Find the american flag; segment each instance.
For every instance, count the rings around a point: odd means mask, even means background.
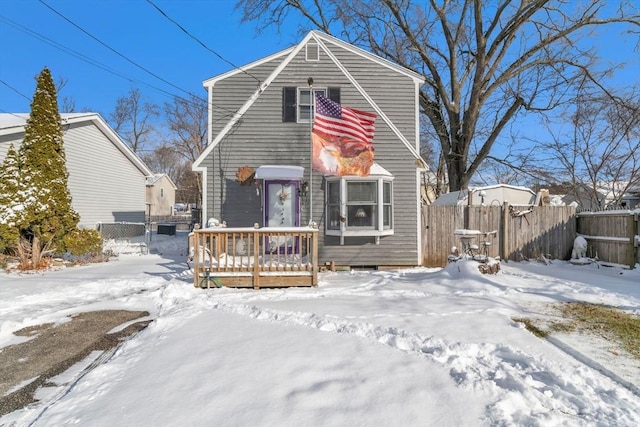
[[[315,114],[314,123],[312,131],[321,136],[331,138],[344,138],[348,140],[355,140],[366,145],[371,145],[374,137],[376,114],[345,107],[317,93],[315,94]]]

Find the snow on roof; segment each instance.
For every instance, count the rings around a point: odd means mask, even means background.
[[[169,175],[165,173],[158,173],[148,176],[147,176],[145,181],[147,186],[152,186],[156,184],[161,179],[166,176],[166,177],[171,185],[176,189],[177,189],[177,187]]]
[[[146,176],[153,174],[148,167],[131,149],[98,113],[90,112],[82,113],[61,113],[60,115],[63,125],[73,123],[81,123],[85,121],[93,122],[118,149]],[[10,135],[24,132],[24,128],[31,113],[0,113],[0,135]]]
[[[443,194],[436,199],[432,204],[435,205],[455,205],[463,202],[467,199],[468,190],[463,190],[455,191]]]
[[[7,129],[11,128],[24,127],[31,113],[0,113],[0,129]],[[75,119],[79,117],[94,115],[98,113],[61,113],[60,116],[63,122],[70,119]]]
[[[522,193],[528,193],[532,198],[535,197],[535,192],[526,187],[506,184],[496,184],[492,185],[479,187],[470,187],[467,191],[467,189],[446,193],[438,197],[432,204],[435,205],[446,205],[467,204],[469,192],[473,194],[477,194],[482,191],[495,192],[499,192],[506,189],[509,190],[515,190]],[[522,200],[510,200],[510,204],[523,204]],[[528,204],[534,200],[527,200],[524,204]],[[501,205],[504,200],[500,200]],[[473,196],[475,200],[477,196]]]
[[[302,178],[304,172],[304,168],[300,166],[284,165],[264,165],[257,168],[255,175],[255,179],[279,179],[298,180]]]
[[[29,116],[29,113],[0,113],[0,129],[15,127],[20,127],[25,125],[26,121]]]

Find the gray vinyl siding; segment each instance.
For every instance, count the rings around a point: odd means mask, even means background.
[[[80,215],[80,228],[95,228],[99,222],[145,222],[146,192],[145,176],[100,130],[91,120],[64,127],[63,140],[68,174],[68,186],[72,199],[72,206]],[[16,150],[20,146],[24,137],[24,132],[0,136],[0,162],[4,159],[9,146],[12,141]]]
[[[309,181],[310,124],[282,122],[282,88],[286,86],[308,87],[307,78],[314,77],[314,87],[341,87],[341,105],[373,112],[367,101],[351,84],[342,71],[321,52],[320,62],[306,62],[304,48],[299,53],[267,88],[243,116],[240,123],[215,147],[208,159],[208,215],[226,221],[229,226],[250,226],[257,222],[262,225],[261,196],[257,196],[255,186],[244,187],[234,181],[237,168],[247,165],[255,168],[267,164],[296,165],[305,167],[305,180]],[[320,230],[319,249],[320,264],[333,261],[338,265],[363,266],[411,266],[419,264],[417,227],[418,213],[416,174],[416,159],[380,117],[376,121],[375,161],[394,176],[393,189],[394,235],[381,237],[377,246],[374,237],[353,238],[345,236],[345,244],[341,246],[339,237],[324,236],[324,186],[322,174],[313,173],[313,220],[317,222]],[[328,45],[343,64],[409,141],[415,141],[415,83],[411,78],[340,48]],[[234,76],[216,83],[213,93],[213,104],[230,103],[237,110],[256,89],[256,81]],[[309,201],[301,203],[301,224],[305,226],[309,218]],[[275,68],[276,64],[264,64],[264,68]]]
[[[73,205],[81,215],[81,225],[88,228],[95,228],[99,222],[144,222],[146,205],[146,186],[145,177],[101,131],[91,123],[85,122],[72,126],[65,134],[64,138],[69,178],[68,185],[73,198]]]

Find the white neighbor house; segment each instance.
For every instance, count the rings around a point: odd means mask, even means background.
[[[526,187],[516,186],[505,184],[498,184],[494,185],[481,187],[471,187],[468,189],[446,193],[437,198],[432,205],[470,205],[474,206],[485,205],[495,205],[502,206],[505,201],[514,206],[530,206],[536,204],[536,193]]]
[[[99,223],[126,222],[144,222],[146,210],[146,177],[153,175],[149,169],[97,113],[70,113],[61,115],[63,134],[63,145],[65,152],[67,169],[69,174],[68,185],[72,200],[72,206],[80,215],[80,228],[96,228]],[[11,144],[17,150],[24,140],[24,129],[29,113],[16,114],[4,113],[0,115],[0,162],[3,161]]]

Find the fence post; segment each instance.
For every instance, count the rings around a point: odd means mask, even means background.
[[[501,260],[508,261],[509,250],[508,246],[509,236],[509,205],[508,201],[504,201],[502,208],[501,222],[500,245],[500,250]]]

